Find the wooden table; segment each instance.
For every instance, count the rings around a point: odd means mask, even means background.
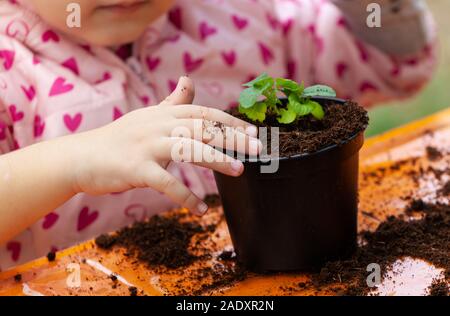
[[[211,280],[186,281],[186,276],[200,266],[207,266],[215,262],[215,258],[196,263],[189,267],[170,273],[160,272],[124,255],[124,249],[114,248],[111,252],[98,249],[93,240],[66,250],[58,252],[56,261],[48,262],[47,258],[39,259],[11,270],[0,273],[0,295],[129,295],[129,286],[138,287],[139,294],[154,295],[165,295],[178,294],[177,283],[190,282],[190,287],[201,288],[202,284]],[[450,164],[450,108],[434,115],[367,140],[361,152],[361,174],[368,173],[374,170],[391,165],[397,161],[417,157],[416,161],[424,165],[430,162],[425,157],[425,147],[430,145],[446,151],[447,155],[440,163]],[[408,168],[414,168],[405,164],[401,169],[387,172],[381,182],[374,183],[361,177],[360,184],[360,205],[359,230],[375,229],[387,216],[401,214],[406,203],[401,197],[412,192],[426,199],[434,199],[433,192],[438,184],[424,180],[417,184],[407,176]],[[395,264],[397,273],[381,284],[376,291],[381,295],[424,294],[424,290],[430,285],[432,278],[439,274],[440,270],[423,261],[407,258]],[[268,276],[252,275],[230,287],[207,291],[201,294],[228,295],[286,295],[285,289],[309,279],[309,274],[280,274]],[[215,255],[231,245],[226,225],[223,220],[205,243],[212,242],[211,250]],[[296,287],[287,294],[292,295],[304,295],[331,294],[325,290],[319,292]],[[201,221],[205,222],[220,220],[222,209],[216,208]],[[111,273],[118,275],[117,286],[112,286]],[[13,278],[18,274],[22,275],[20,282]],[[82,284],[76,288],[78,275]],[[187,211],[178,209],[179,214]]]

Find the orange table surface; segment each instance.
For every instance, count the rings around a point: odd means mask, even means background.
[[[0,295],[129,295],[129,286],[137,287],[139,294],[152,295],[169,295],[178,294],[179,278],[185,277],[197,265],[211,264],[215,259],[210,259],[171,273],[161,273],[125,255],[123,249],[118,248],[108,251],[98,249],[93,240],[57,253],[57,259],[53,262],[48,262],[47,258],[42,258],[0,273]],[[424,167],[430,163],[425,157],[425,148],[430,145],[443,150],[448,154],[438,163],[450,165],[450,108],[434,115],[393,130],[379,136],[367,139],[361,152],[360,173],[367,173],[405,159],[416,158],[416,164],[404,164],[401,169],[388,171],[380,183],[360,177],[360,208],[358,230],[374,230],[388,215],[399,215],[403,210],[406,203],[401,197],[413,192],[419,196],[427,197],[435,184],[424,181],[413,182],[407,171],[417,167],[417,162]],[[395,263],[397,273],[386,279],[375,291],[382,295],[411,295],[423,294],[433,278],[440,273],[439,269],[423,261],[410,258],[405,258]],[[287,295],[283,289],[307,280],[311,277],[305,273],[291,273],[270,275],[250,275],[244,280],[227,287],[201,293],[207,295]],[[231,245],[225,221],[221,220],[215,232],[207,238],[214,241],[210,251],[217,253]],[[294,287],[288,295],[311,295],[332,294],[325,289],[318,291]],[[216,221],[221,217],[222,211],[220,207],[214,209],[200,221]],[[118,277],[118,286],[112,287],[110,276],[114,272]],[[203,280],[191,281],[190,288],[201,288]],[[80,277],[80,286],[73,286],[76,276]],[[18,273],[23,278],[18,282],[14,278]],[[187,210],[175,210],[181,214]]]

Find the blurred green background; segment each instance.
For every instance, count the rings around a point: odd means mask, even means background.
[[[435,17],[439,30],[439,64],[436,70],[433,80],[418,94],[412,98],[399,102],[391,102],[379,105],[370,111],[370,116],[371,122],[366,135],[371,136],[378,134],[395,127],[431,114],[443,109],[450,107],[450,0],[429,0],[427,2]]]

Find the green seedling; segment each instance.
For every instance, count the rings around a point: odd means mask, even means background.
[[[311,99],[312,96],[320,96],[335,97],[336,93],[332,88],[322,85],[317,85],[305,88],[303,83],[301,84],[291,80],[282,78],[273,78],[264,73],[255,79],[243,85],[246,89],[242,91],[239,100],[239,112],[247,116],[250,120],[255,121],[264,122],[268,113],[272,113],[276,115],[279,123],[286,124],[290,124],[305,116],[310,115],[319,120],[323,119],[325,113],[321,105],[317,102]],[[281,92],[288,101],[284,104],[278,97]]]

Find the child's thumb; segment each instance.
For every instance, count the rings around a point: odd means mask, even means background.
[[[160,104],[163,105],[173,105],[192,104],[195,96],[195,89],[193,81],[187,76],[184,76],[179,79],[176,89]]]

